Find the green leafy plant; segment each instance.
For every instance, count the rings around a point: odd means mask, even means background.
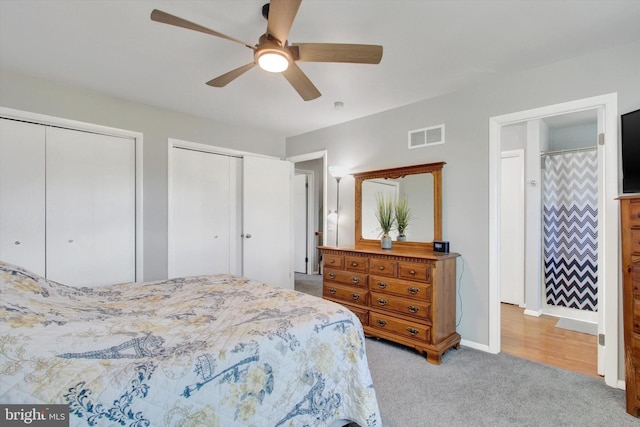
[[[411,211],[408,205],[408,201],[406,195],[397,200],[395,204],[394,214],[395,214],[396,227],[399,235],[404,235],[407,228],[411,220]]]
[[[394,200],[391,198],[386,198],[383,193],[378,192],[376,196],[377,208],[376,213],[376,217],[380,225],[382,235],[387,235],[392,230],[395,219],[394,214]]]

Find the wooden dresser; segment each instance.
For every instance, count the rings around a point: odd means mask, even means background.
[[[360,318],[367,336],[381,338],[412,347],[427,354],[427,361],[440,365],[442,354],[450,348],[459,348],[460,336],[456,331],[456,259],[458,254],[440,254],[424,251],[401,249],[384,250],[375,248],[337,247],[320,246],[324,261],[323,284],[323,298],[337,302],[350,309]]]
[[[625,361],[626,407],[628,413],[636,417],[640,415],[640,195],[620,197],[621,209],[622,264],[623,276],[623,313]]]

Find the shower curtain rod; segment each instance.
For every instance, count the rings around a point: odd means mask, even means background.
[[[549,151],[542,151],[540,152],[540,156],[563,153],[574,152],[587,151],[597,149],[597,145],[593,146],[570,149],[561,150]]]

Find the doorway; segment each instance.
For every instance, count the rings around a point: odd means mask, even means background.
[[[317,271],[316,261],[313,255],[314,251],[313,247],[314,225],[315,217],[314,212],[315,200],[313,192],[314,186],[314,171],[310,170],[303,170],[296,168],[294,178],[294,199],[293,203],[294,213],[294,269],[295,273],[309,274],[310,272]]]
[[[326,200],[327,196],[327,179],[326,175],[327,167],[327,152],[324,150],[288,157],[287,160],[294,163],[296,175],[305,174],[308,185],[305,201],[302,195],[294,199],[294,211],[299,212],[306,211],[306,228],[302,226],[296,227],[294,239],[295,240],[297,264],[296,272],[310,275],[317,274],[321,271],[321,255],[316,246],[323,244],[323,233],[327,226]],[[306,251],[306,271],[300,264],[300,259]],[[300,186],[303,178],[299,177]],[[307,206],[299,206],[304,203]]]
[[[618,191],[617,142],[617,97],[615,93],[490,118],[490,309],[490,324],[489,351],[499,353],[501,348],[501,325],[500,283],[501,270],[500,247],[502,231],[500,226],[501,210],[501,170],[502,132],[504,127],[524,122],[534,122],[538,125],[545,118],[587,111],[595,112],[597,117],[599,192],[599,215],[598,232],[600,245],[598,251],[598,275],[600,283],[598,299],[599,303],[598,319],[600,342],[598,350],[599,372],[604,375],[606,383],[615,388],[618,384],[618,330],[617,326],[618,284],[617,248],[618,244],[618,206],[615,200]],[[542,227],[541,210],[526,213],[527,217],[526,233],[536,233],[537,241],[534,245],[531,239],[527,239],[525,250],[527,260],[531,260],[529,267],[525,267],[525,305],[527,314],[542,315],[542,294],[540,286],[542,282],[542,249],[541,245]],[[527,145],[525,186],[529,189],[541,186],[540,153],[540,147]],[[538,191],[527,191],[526,206],[542,206],[538,203],[531,203],[533,198],[540,198],[542,193]],[[526,133],[539,133],[543,127],[533,125]]]

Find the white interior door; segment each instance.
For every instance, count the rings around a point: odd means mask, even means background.
[[[50,127],[46,131],[46,163],[46,268],[47,278],[69,285],[82,286],[135,281],[135,142],[130,139]]]
[[[235,212],[235,196],[233,189],[237,180],[236,173],[239,159],[224,155],[174,147],[171,151],[169,233],[169,278],[209,274],[221,274],[232,273],[233,236]]]
[[[307,252],[308,228],[307,224],[308,220],[308,214],[307,210],[308,204],[307,198],[308,190],[307,174],[301,173],[294,175],[294,231],[295,240],[294,247],[294,272],[307,274],[308,270],[308,254]]]
[[[0,119],[0,260],[23,267],[41,276],[45,274],[45,126],[5,119]]]
[[[292,258],[293,238],[292,197],[293,163],[276,159],[250,156],[244,156],[243,164],[243,276],[286,288],[293,288],[293,262]]]
[[[501,181],[500,185],[501,209],[500,225],[501,229],[500,256],[500,286],[501,302],[524,306],[524,150],[503,151],[501,159]]]

